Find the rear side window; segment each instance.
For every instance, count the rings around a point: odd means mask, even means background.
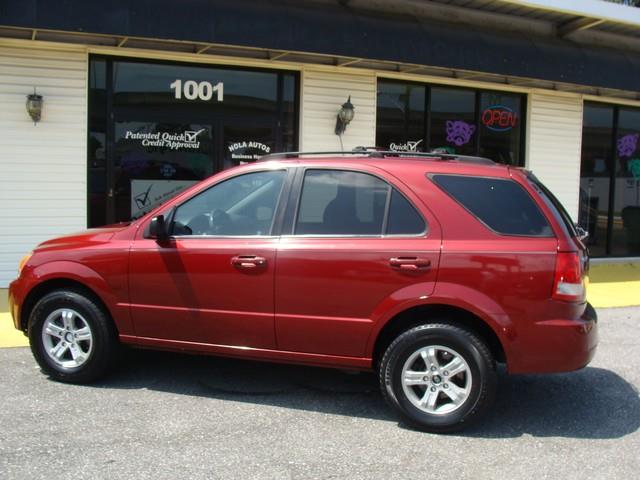
[[[483,177],[477,177],[454,175],[432,175],[432,180],[448,194],[488,227],[499,234],[507,235],[553,237],[553,232],[547,220],[526,190],[513,180]]]

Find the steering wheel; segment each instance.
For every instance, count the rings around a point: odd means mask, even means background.
[[[227,213],[220,209],[217,209],[212,212],[211,217],[211,232],[215,235],[226,234],[230,233],[229,229],[232,225],[231,217]]]

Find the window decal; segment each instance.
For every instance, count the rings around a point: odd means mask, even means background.
[[[404,143],[399,143],[391,142],[389,145],[389,149],[393,151],[397,151],[416,152],[418,145],[423,142],[424,139],[420,139],[415,141],[408,141]]]
[[[140,144],[144,147],[154,147],[167,148],[171,150],[176,150],[184,148],[189,149],[200,149],[200,142],[197,137],[207,129],[203,128],[197,131],[186,130],[180,133],[166,132],[136,132],[129,130],[126,131],[124,140],[140,140]]]
[[[457,146],[461,146],[467,144],[471,140],[472,136],[476,129],[475,126],[462,120],[452,121],[448,120],[446,123],[447,142],[453,143]]]
[[[638,138],[640,137],[640,134],[627,134],[618,139],[617,143],[618,155],[621,157],[630,157],[635,151],[637,147]]]

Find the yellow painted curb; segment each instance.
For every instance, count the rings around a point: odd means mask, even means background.
[[[587,291],[587,297],[594,307],[599,308],[632,306],[636,306],[640,305],[640,264],[629,262],[624,263],[610,263],[592,264],[589,271],[589,278],[590,282]]]
[[[0,348],[11,347],[21,347],[28,346],[28,341],[27,337],[23,335],[23,333],[15,329],[13,323],[10,313],[0,313]]]
[[[640,305],[640,281],[628,281],[626,282],[614,282],[590,283],[587,292],[587,297],[589,301],[594,307],[599,308],[635,306]]]
[[[592,263],[589,270],[590,283],[618,283],[635,282],[640,281],[640,263],[610,263],[596,264]]]

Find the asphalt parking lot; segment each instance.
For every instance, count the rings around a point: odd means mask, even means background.
[[[433,435],[414,431],[399,423],[380,397],[373,374],[353,374],[331,370],[142,351],[127,351],[117,372],[101,383],[90,386],[63,385],[49,380],[40,373],[27,348],[0,349],[0,377],[3,407],[0,411],[0,479],[73,478],[336,478],[499,478],[635,478],[640,467],[640,334],[640,307],[599,310],[601,341],[597,357],[587,369],[569,374],[508,377],[501,373],[497,400],[491,414],[469,431],[448,435]]]

